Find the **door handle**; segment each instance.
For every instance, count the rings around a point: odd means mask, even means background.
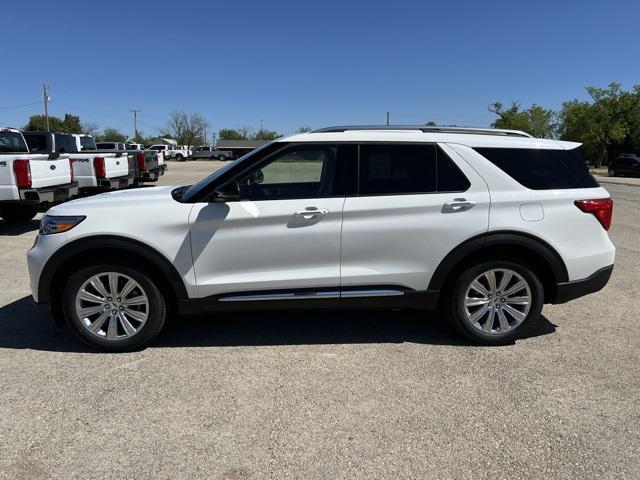
[[[472,208],[476,205],[477,201],[468,200],[464,198],[457,198],[447,202],[443,206],[443,212],[446,213],[459,212],[468,210]]]
[[[307,209],[295,212],[295,215],[300,216],[309,216],[326,215],[329,211],[326,209],[309,208]]]

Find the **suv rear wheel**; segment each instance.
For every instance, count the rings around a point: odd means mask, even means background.
[[[176,158],[176,162],[177,160],[178,162],[183,161],[183,155],[179,154],[177,154],[175,158]]]
[[[97,349],[105,351],[127,351],[147,346],[161,330],[165,322],[166,312],[166,305],[162,294],[156,285],[145,272],[123,265],[103,264],[84,267],[70,276],[64,291],[64,311],[66,319],[74,332],[86,343]]]
[[[617,172],[616,172],[614,168],[609,168],[608,171],[608,176],[611,177],[615,177]]]
[[[468,268],[454,284],[449,304],[449,313],[451,321],[461,333],[474,342],[487,345],[498,345],[511,343],[523,334],[538,320],[542,310],[544,295],[542,284],[536,275],[529,267],[507,260],[496,260],[483,262]]]

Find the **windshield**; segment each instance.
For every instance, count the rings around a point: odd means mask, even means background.
[[[28,153],[28,149],[24,139],[20,133],[8,131],[9,132],[0,131],[0,152],[5,153]]]
[[[278,148],[285,145],[282,143],[270,142],[248,153],[234,161],[225,165],[190,187],[182,196],[181,200],[187,202],[201,191],[207,187],[210,183],[214,182],[228,171],[235,167],[240,163],[260,153],[268,147],[273,148],[274,144]]]
[[[83,151],[92,150],[96,150],[96,146],[95,142],[93,138],[89,136],[81,136],[80,139],[81,146]]]

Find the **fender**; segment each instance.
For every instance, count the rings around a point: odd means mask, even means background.
[[[39,303],[50,303],[52,282],[56,273],[65,262],[75,256],[84,252],[96,249],[116,249],[125,250],[142,257],[149,261],[165,275],[178,301],[188,299],[188,295],[182,278],[172,263],[162,254],[148,245],[133,239],[110,235],[98,235],[75,240],[65,245],[53,254],[46,263],[40,276],[38,287]]]
[[[441,290],[448,276],[464,258],[485,248],[501,246],[518,246],[528,248],[543,258],[552,270],[556,283],[568,282],[568,273],[563,260],[556,250],[543,240],[525,233],[509,231],[498,231],[482,234],[467,240],[448,253],[435,270],[427,290]]]

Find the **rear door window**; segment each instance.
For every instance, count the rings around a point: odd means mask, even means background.
[[[563,150],[508,148],[474,148],[477,152],[506,173],[519,183],[527,188],[535,190],[586,188],[599,187],[598,183],[590,173],[581,156],[579,149],[569,150]]]
[[[359,195],[385,195],[431,193],[436,191],[437,168],[436,151],[435,145],[376,144],[362,144],[360,150],[358,169],[359,187]]]
[[[7,131],[0,131],[0,153],[28,153],[27,145],[20,133]]]
[[[49,148],[47,144],[47,135],[39,134],[30,134],[26,133],[24,136],[29,148],[30,152],[35,153],[50,153]]]
[[[81,136],[80,138],[80,142],[82,147],[82,150],[96,150],[96,146],[95,141],[92,137],[85,136]]]

